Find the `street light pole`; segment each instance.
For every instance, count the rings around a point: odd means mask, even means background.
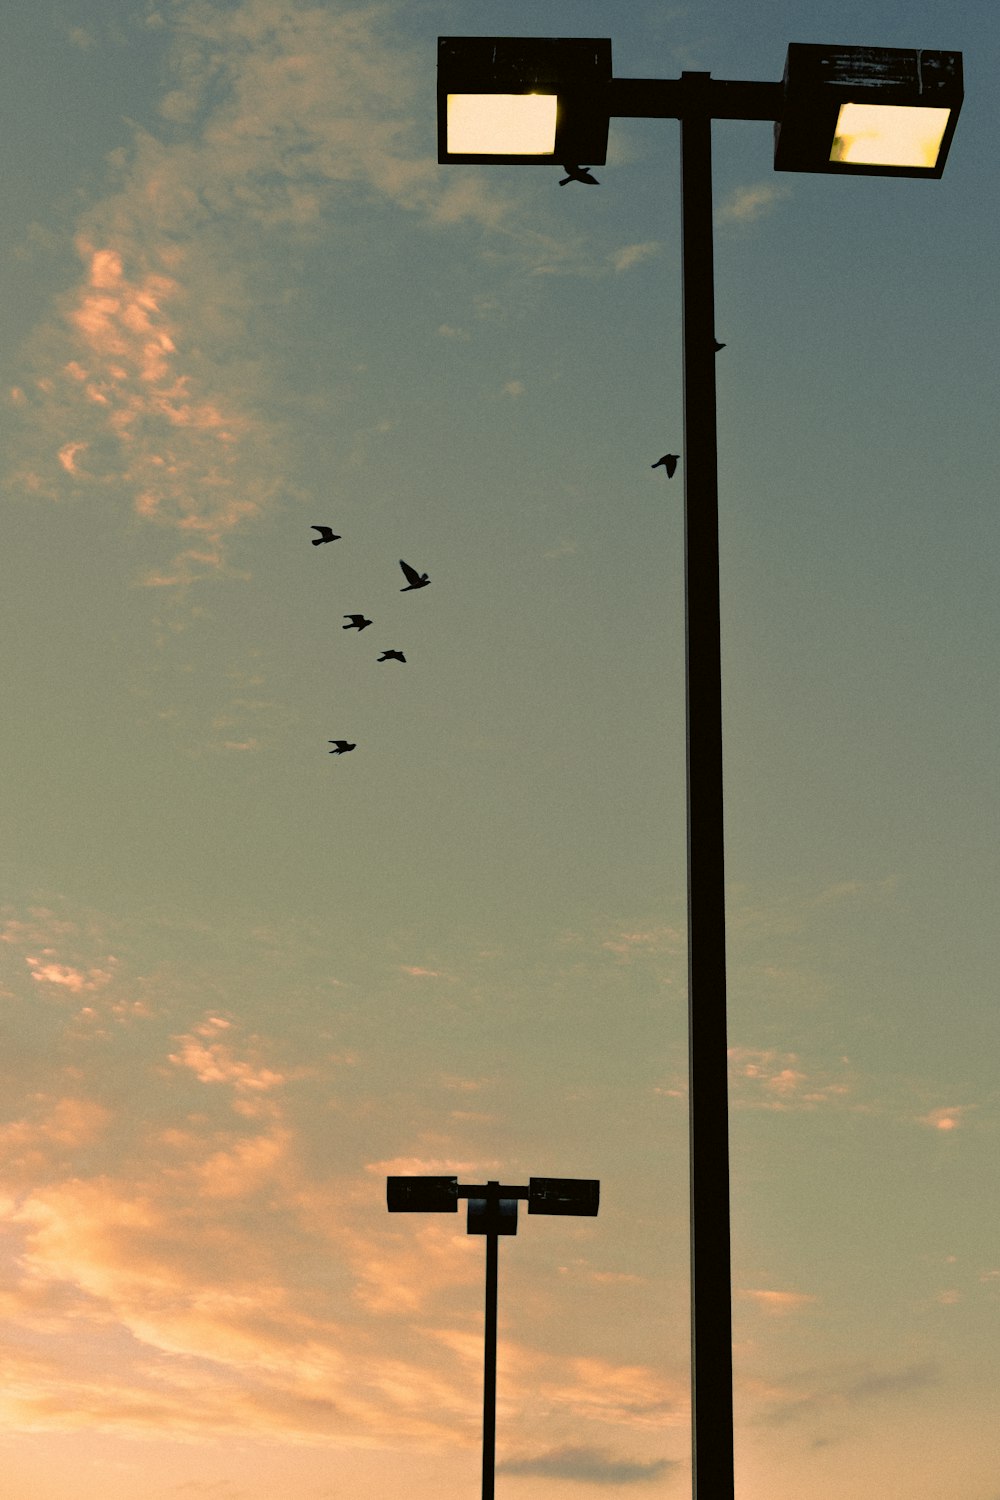
[[[496,1227],[488,1227],[486,1233],[486,1274],[485,1278],[483,1440],[482,1467],[482,1500],[494,1500],[495,1482],[497,1319],[498,1287],[498,1235]],[[487,1185],[487,1211],[495,1224],[499,1206],[499,1182],[489,1181]]]
[[[686,97],[680,113],[681,145],[684,420],[688,931],[689,1093],[692,1421],[693,1494],[706,1500],[732,1500],[734,1490],[724,864],[721,660],[711,147],[711,112],[708,73],[683,73],[681,83]]]
[[[615,79],[607,38],[439,38],[438,102],[439,162],[564,165],[567,184],[582,166],[606,163],[609,120],[616,117],[680,119],[681,133],[685,525],[685,588],[688,858],[689,1075],[693,1500],[733,1500],[734,1493],[723,809],[720,613],[711,158],[712,118],[775,122],[775,170],[934,179],[942,175],[964,96],[961,53],[790,43],[780,83],[712,79],[708,72],[684,72],[679,79]],[[493,104],[484,124],[470,131],[466,114],[452,136],[452,102],[476,110],[485,100]],[[557,101],[557,107],[540,117],[538,95]]]

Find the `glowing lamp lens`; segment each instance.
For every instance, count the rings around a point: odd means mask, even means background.
[[[902,167],[934,168],[951,111],[947,108],[845,103],[840,108],[830,159],[834,162]]]
[[[458,154],[524,155],[529,156],[553,154],[555,150],[557,95],[531,94],[448,94],[447,151]]]

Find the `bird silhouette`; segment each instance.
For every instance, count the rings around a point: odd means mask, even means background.
[[[718,352],[725,348],[727,344],[714,340],[714,351]]]
[[[328,743],[336,747],[328,752],[333,755],[339,755],[353,751],[356,747],[356,743],[347,742],[346,740],[329,740]]]
[[[672,477],[676,470],[679,458],[679,455],[673,454],[665,454],[654,464],[650,467],[654,469],[662,465],[666,470],[666,474],[668,478]]]
[[[421,574],[415,569],[400,559],[400,566],[408,582],[400,591],[404,592],[412,589],[416,589],[429,585],[430,579],[426,573]]]
[[[394,660],[406,663],[406,656],[399,650],[389,649],[391,650],[384,650],[378,659],[378,663],[390,660]]]
[[[318,525],[314,524],[311,529],[314,529],[321,533],[320,536],[311,540],[314,546],[334,541],[342,538],[339,534],[335,534],[330,527],[323,525]]]
[[[575,181],[588,185],[599,185],[598,179],[593,176],[589,168],[567,163],[563,165],[563,170],[569,174],[560,181],[560,185],[565,185],[570,182]]]
[[[373,623],[372,620],[368,619],[362,614],[349,614],[342,617],[350,623],[341,626],[343,630],[356,629],[360,631]]]

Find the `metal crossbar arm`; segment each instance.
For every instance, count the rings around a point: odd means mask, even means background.
[[[610,79],[606,86],[606,104],[608,117],[661,118],[683,118],[692,103],[689,81],[696,80],[698,85],[698,106],[713,118],[778,121],[782,118],[784,99],[784,83],[718,80],[705,73],[685,73],[678,79]]]
[[[529,1186],[511,1186],[499,1184],[459,1184],[457,1188],[457,1197],[462,1198],[485,1199],[492,1197],[509,1200],[515,1199],[528,1200],[530,1191]]]

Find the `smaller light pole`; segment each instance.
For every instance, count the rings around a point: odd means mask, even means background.
[[[530,1178],[527,1186],[503,1185],[493,1179],[485,1184],[459,1185],[456,1176],[388,1176],[387,1181],[387,1204],[389,1212],[457,1212],[459,1196],[468,1200],[467,1233],[486,1235],[486,1272],[482,1480],[482,1500],[493,1500],[495,1467],[497,1307],[498,1279],[498,1236],[517,1233],[517,1200],[527,1200],[529,1213],[556,1215],[597,1216],[599,1205],[599,1180],[584,1179]]]

